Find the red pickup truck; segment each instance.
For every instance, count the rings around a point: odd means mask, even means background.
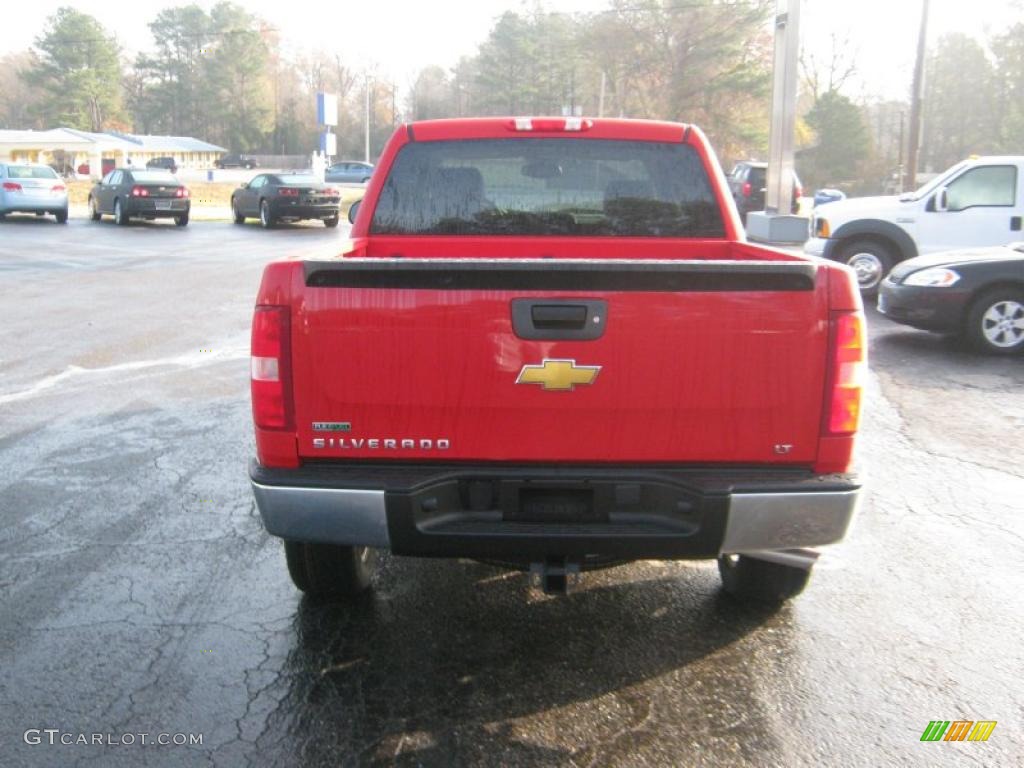
[[[267,532],[284,539],[288,568],[296,587],[312,595],[351,595],[367,587],[378,549],[414,556],[479,558],[531,570],[547,591],[559,592],[580,571],[636,559],[717,559],[726,592],[755,601],[780,601],[803,590],[817,554],[811,548],[841,540],[855,511],[860,485],[851,468],[866,356],[863,313],[856,280],[848,267],[747,243],[718,161],[698,127],[668,122],[567,118],[433,120],[401,126],[390,139],[353,221],[351,246],[337,258],[272,262],[263,273],[252,329],[252,395],[257,455],[249,474]]]

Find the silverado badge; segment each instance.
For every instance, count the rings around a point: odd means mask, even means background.
[[[560,391],[572,391],[576,385],[590,385],[594,383],[602,366],[577,366],[575,360],[567,359],[544,359],[541,364],[523,365],[515,384],[540,384],[543,390]]]

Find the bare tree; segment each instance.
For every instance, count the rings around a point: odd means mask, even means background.
[[[840,92],[849,79],[857,73],[856,61],[860,50],[851,45],[849,35],[832,32],[830,36],[830,50],[827,56],[819,58],[805,49],[800,50],[800,66],[804,82],[813,97],[815,104],[824,93]]]

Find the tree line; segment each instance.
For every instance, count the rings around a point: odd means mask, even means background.
[[[579,114],[677,120],[702,125],[724,161],[765,157],[770,109],[773,0],[612,0],[603,11],[571,14],[552,12],[540,7],[501,14],[478,49],[449,69],[427,65],[402,85],[378,78],[373,71],[330,50],[286,56],[276,29],[238,4],[219,2],[208,11],[195,4],[161,9],[149,24],[153,42],[148,50],[129,59],[115,38],[90,15],[66,6],[49,19],[32,49],[0,59],[0,89],[8,96],[0,106],[0,125],[7,127],[65,127],[193,136],[239,151],[273,154],[306,154],[316,147],[315,93],[332,92],[339,97],[338,155],[362,156],[365,99],[370,103],[371,154],[376,155],[398,122],[441,117],[519,114]],[[955,33],[941,39],[928,58],[922,150],[923,169],[940,170],[970,153],[1024,153],[1024,26],[1024,21],[984,42]],[[901,156],[903,101],[855,103],[845,92],[857,65],[844,41],[834,39],[831,61],[804,59],[796,167],[807,186],[844,185],[853,192],[877,191],[896,171]]]

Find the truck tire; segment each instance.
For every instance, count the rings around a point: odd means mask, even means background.
[[[334,228],[338,226],[340,220],[340,216],[334,216],[329,218],[323,219],[324,225],[328,228]]]
[[[99,210],[97,202],[94,197],[90,196],[89,199],[90,219],[93,221],[101,221],[102,216]]]
[[[881,282],[891,269],[895,262],[895,258],[890,248],[875,240],[867,239],[858,239],[844,245],[840,253],[840,260],[855,270],[862,297],[871,297],[876,295]]]
[[[63,209],[54,213],[57,223],[63,224],[67,223],[68,219],[69,213],[68,209]]]
[[[972,304],[967,314],[966,327],[966,337],[975,349],[988,354],[1009,355],[1024,351],[1024,290],[1007,287],[994,289],[980,295]]]
[[[810,576],[810,569],[788,566],[740,555],[732,555],[718,558],[718,565],[724,591],[728,594],[745,602],[760,604],[778,604],[801,593],[808,583]]]
[[[321,598],[344,598],[353,597],[368,588],[376,567],[377,551],[372,548],[291,541],[284,541],[285,555],[289,573],[295,586],[309,596]]]

